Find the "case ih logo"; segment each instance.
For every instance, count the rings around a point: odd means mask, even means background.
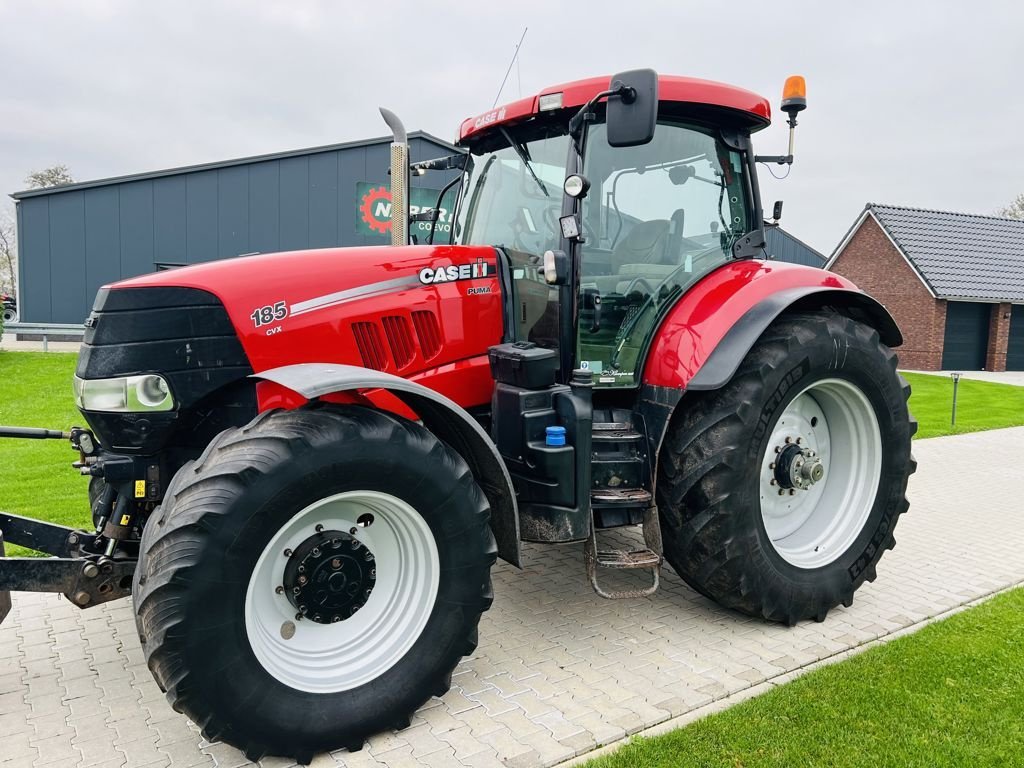
[[[422,269],[419,274],[419,279],[421,283],[428,285],[446,282],[484,278],[492,275],[491,265],[479,258],[475,263],[437,267],[438,268],[427,267]]]
[[[504,120],[506,115],[506,108],[502,108],[484,114],[478,117],[474,122],[474,128],[478,129],[495,122],[498,122]]]

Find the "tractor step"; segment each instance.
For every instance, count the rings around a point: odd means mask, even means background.
[[[641,488],[600,488],[591,490],[591,505],[637,506],[646,509],[652,501],[652,496],[650,492]]]
[[[596,527],[592,526],[590,535],[584,545],[584,559],[589,580],[595,592],[602,597],[610,599],[651,596],[660,586],[660,571],[663,560],[661,549],[660,524],[656,506],[648,506],[645,512],[642,526],[646,547],[629,550],[617,549],[599,549]],[[598,577],[598,569],[627,570],[646,570],[651,572],[651,582],[649,586],[631,590],[606,590],[600,583]],[[649,500],[651,495],[646,492]]]

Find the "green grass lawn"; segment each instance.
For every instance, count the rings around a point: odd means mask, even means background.
[[[20,440],[0,438],[0,510],[78,527],[88,525],[90,516],[87,495],[88,479],[81,476],[69,465],[79,457],[66,441],[44,440]],[[73,425],[84,425],[81,417],[74,405],[71,386],[77,355],[65,353],[0,352],[0,425],[66,429]],[[7,555],[22,556],[29,553],[18,546],[7,545]]]
[[[587,763],[585,768],[667,768],[706,767],[739,768],[811,766],[862,768],[866,766],[1005,766],[1024,765],[1024,590],[1018,589],[916,633],[868,651],[849,660],[816,671],[758,697],[663,736],[635,739],[613,754]]]
[[[910,406],[912,414],[919,422],[918,438],[965,433],[1012,426],[1024,425],[1024,387],[963,379],[959,381],[957,404],[957,422],[955,428],[950,425],[953,383],[948,376],[905,373],[905,377],[911,385],[912,391]]]

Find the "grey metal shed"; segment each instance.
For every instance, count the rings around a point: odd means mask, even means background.
[[[367,225],[359,203],[373,190],[387,184],[390,137],[353,142],[13,193],[17,206],[20,320],[27,323],[82,324],[100,285],[163,268],[233,257],[249,253],[324,247],[389,243],[385,234]],[[414,162],[456,152],[452,144],[420,131],[409,134]],[[414,188],[440,189],[451,175],[433,173],[413,179]]]

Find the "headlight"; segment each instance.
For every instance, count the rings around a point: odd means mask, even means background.
[[[166,380],[154,373],[134,376],[104,379],[83,379],[74,376],[74,390],[76,406],[84,410],[106,412],[130,412],[167,411],[173,409],[174,401]]]

